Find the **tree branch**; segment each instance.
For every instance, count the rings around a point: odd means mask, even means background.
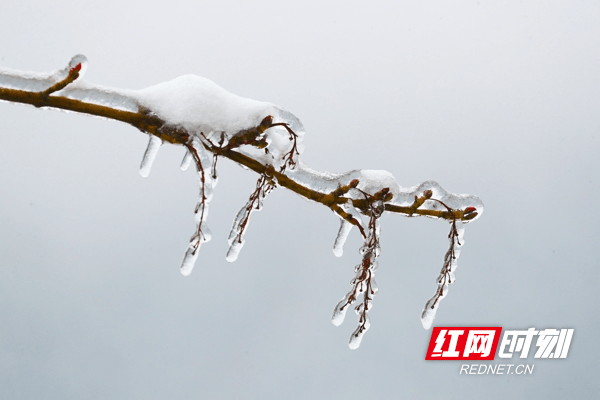
[[[34,92],[4,87],[0,87],[0,100],[30,105],[40,108],[51,108],[76,112],[89,115],[102,117],[126,123],[142,131],[156,136],[165,141],[173,144],[186,146],[193,133],[187,131],[182,127],[170,125],[150,110],[138,105],[138,112],[133,112],[62,96],[60,91],[76,80],[79,76],[78,70],[74,68],[69,71],[67,78],[40,92]],[[243,144],[254,144],[249,142],[270,127],[284,124],[278,123],[265,126],[264,120],[260,125],[248,130],[233,135],[235,141],[224,147],[214,146],[203,142],[206,149],[214,154],[227,158],[252,170],[261,175],[265,173],[268,166],[253,158],[233,149]],[[278,184],[305,198],[322,204],[336,211],[336,204],[341,204],[350,200],[355,208],[366,214],[369,207],[368,201],[361,199],[349,199],[342,196],[337,196],[332,203],[332,194],[320,192],[302,184],[289,177],[284,171],[271,171],[272,175],[276,178]],[[479,212],[465,213],[465,210],[447,210],[423,209],[419,208],[428,198],[424,195],[420,195],[411,206],[403,206],[385,203],[385,212],[401,214],[407,216],[426,216],[444,219],[449,221],[456,220],[468,221],[474,219]],[[292,151],[297,151],[295,141]],[[291,135],[295,134],[286,126]]]
[[[141,176],[147,176],[162,141],[184,146],[187,151],[180,168],[185,169],[193,159],[200,184],[199,200],[195,210],[196,228],[191,238],[180,268],[183,275],[189,275],[193,269],[201,244],[210,240],[211,234],[205,222],[214,187],[218,180],[216,166],[218,157],[225,157],[260,174],[259,180],[247,203],[237,214],[229,238],[230,248],[225,259],[231,262],[235,260],[244,243],[244,235],[252,212],[261,210],[264,198],[275,188],[281,186],[303,197],[328,207],[341,218],[341,224],[333,249],[335,256],[342,256],[344,244],[352,226],[357,226],[365,242],[360,251],[364,259],[356,267],[351,289],[334,310],[333,321],[337,326],[342,322],[347,309],[362,293],[362,300],[355,310],[359,316],[359,323],[349,342],[350,349],[357,348],[370,325],[368,313],[377,290],[374,277],[379,253],[380,218],[384,212],[400,214],[408,217],[425,216],[451,221],[450,244],[439,279],[436,294],[427,302],[422,315],[423,327],[430,328],[440,301],[447,294],[447,285],[453,282],[464,231],[463,224],[478,218],[484,206],[476,196],[450,194],[433,181],[426,181],[417,187],[402,189],[390,173],[383,171],[355,170],[340,175],[311,170],[298,159],[303,149],[303,126],[294,115],[273,105],[235,96],[204,78],[187,76],[140,91],[104,88],[80,81],[87,66],[85,56],[73,57],[68,68],[50,75],[22,73],[18,71],[0,70],[0,100],[31,105],[35,107],[62,109],[124,122],[151,136],[140,170]],[[368,225],[364,227],[359,213],[370,218]]]

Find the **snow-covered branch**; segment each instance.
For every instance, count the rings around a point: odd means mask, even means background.
[[[451,223],[450,248],[446,256],[435,296],[427,302],[422,318],[424,328],[430,326],[440,301],[447,293],[447,285],[454,281],[454,273],[465,224],[479,217],[484,207],[477,196],[452,194],[432,180],[410,188],[402,188],[388,171],[356,170],[338,174],[313,170],[302,162],[304,129],[299,119],[291,113],[273,104],[240,97],[226,91],[208,79],[190,74],[143,90],[130,90],[101,87],[83,80],[87,65],[86,57],[79,55],[74,57],[66,68],[52,73],[30,73],[0,68],[0,100],[32,105],[36,107],[62,109],[124,122],[149,135],[149,143],[140,168],[141,175],[146,177],[163,142],[185,146],[186,152],[181,166],[183,170],[193,161],[197,170],[200,187],[199,200],[195,210],[196,227],[182,262],[181,271],[185,276],[191,273],[202,243],[210,240],[211,235],[206,223],[209,204],[218,178],[216,168],[218,157],[227,158],[258,173],[260,178],[248,202],[236,215],[229,239],[230,247],[226,260],[235,261],[241,248],[251,212],[260,210],[267,194],[280,185],[305,198],[329,207],[341,220],[340,230],[334,244],[334,254],[341,257],[345,240],[354,225],[365,239],[360,251],[364,260],[356,267],[356,276],[352,283],[352,288],[337,306],[333,318],[336,325],[342,322],[346,309],[363,293],[362,300],[356,310],[359,315],[359,326],[350,339],[350,347],[356,349],[369,326],[368,311],[377,290],[374,277],[379,251],[379,220],[386,213],[395,213],[410,217],[423,216],[443,219]],[[366,227],[361,220],[361,214],[370,218]]]

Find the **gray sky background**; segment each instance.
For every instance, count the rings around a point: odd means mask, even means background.
[[[482,217],[467,228],[457,276],[438,312],[436,326],[500,326],[511,329],[576,328],[567,360],[526,360],[535,366],[533,375],[459,376],[460,361],[424,361],[431,332],[423,330],[418,315],[433,292],[447,245],[447,222],[389,215],[382,220],[382,253],[377,278],[380,290],[371,313],[371,327],[357,352],[347,348],[357,317],[349,313],[343,326],[335,328],[329,320],[334,306],[348,290],[361,240],[353,231],[341,259],[330,251],[340,222],[328,209],[280,189],[270,195],[262,212],[253,215],[239,260],[226,263],[227,237],[233,218],[255,185],[257,176],[223,159],[219,164],[220,177],[208,218],[214,240],[204,246],[192,276],[181,276],[178,268],[194,226],[193,213],[198,188],[194,173],[178,171],[183,149],[165,144],[147,180],[137,172],[148,137],[123,124],[83,116],[0,103],[0,398],[7,399],[188,399],[483,398],[591,398],[598,394],[599,211],[598,155],[600,136],[600,6],[596,2],[553,1],[275,2],[170,2],[159,5],[147,2],[3,1],[0,6],[0,66],[41,72],[63,68],[74,54],[86,54],[90,63],[85,79],[105,86],[139,89],[189,73],[206,76],[235,94],[275,103],[297,114],[307,129],[303,160],[315,169],[339,172],[357,168],[389,170],[406,188],[431,178],[451,192],[479,195],[487,207]]]

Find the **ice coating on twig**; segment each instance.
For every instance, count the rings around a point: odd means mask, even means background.
[[[14,89],[29,92],[42,92],[64,80],[68,77],[71,70],[77,70],[78,78],[60,90],[52,93],[51,95],[65,97],[71,99],[127,111],[138,112],[138,102],[135,96],[136,91],[121,89],[108,88],[86,82],[83,77],[88,67],[87,58],[83,55],[76,55],[69,62],[66,68],[47,73],[27,72],[19,71],[6,68],[0,68],[0,88]]]
[[[149,141],[140,166],[140,175],[144,178],[148,178],[153,163],[155,159],[159,149],[162,144],[162,140],[156,136],[152,135],[149,135]]]
[[[231,139],[225,147],[231,148],[258,161],[264,165],[269,165],[279,172],[296,170],[300,163],[299,157],[304,148],[304,128],[300,120],[291,113],[274,105],[267,110],[268,114],[263,118],[258,126],[243,130],[227,138]]]
[[[197,205],[195,209],[195,216],[196,228],[191,238],[183,259],[180,271],[184,275],[189,275],[194,267],[202,243],[210,241],[212,237],[211,233],[208,227],[205,223],[208,215],[208,205],[212,198],[213,190],[213,183],[211,167],[211,161],[206,152],[200,139],[194,136],[188,144],[187,148],[191,155],[196,165],[197,174],[199,181],[199,197]]]
[[[70,99],[77,100],[108,107],[119,110],[127,111],[136,113],[140,111],[139,104],[135,96],[136,91],[132,90],[120,89],[105,87],[98,85],[92,84],[84,80],[79,80],[68,86],[60,92],[60,95]]]
[[[0,68],[0,87],[32,92],[42,92],[62,81],[67,78],[71,70],[77,70],[80,80],[87,68],[87,60],[85,56],[81,55],[76,55],[71,59],[66,68],[49,73],[24,72],[5,68]]]
[[[256,185],[256,189],[251,195],[246,205],[240,209],[235,218],[228,238],[228,242],[230,246],[225,259],[229,262],[234,262],[237,258],[241,249],[244,244],[244,234],[248,224],[250,216],[253,211],[260,211],[263,205],[263,202],[267,195],[275,188],[275,184],[271,178],[264,173],[258,180]]]
[[[55,71],[51,73],[24,72],[7,68],[0,68],[0,87],[4,88],[20,90],[30,92],[40,92],[45,90],[55,84],[66,78],[68,72],[64,70]]]
[[[464,233],[465,229],[462,222],[455,220],[451,222],[451,228],[448,237],[450,242],[450,246],[444,257],[444,263],[441,271],[436,281],[438,287],[433,297],[427,301],[421,316],[421,321],[424,328],[429,329],[434,321],[440,301],[448,294],[448,285],[455,281],[454,273],[457,267],[457,261],[460,254],[460,249],[464,242]]]
[[[316,171],[300,161],[298,168],[292,171],[286,171],[286,175],[301,184],[324,194],[332,192],[338,187],[354,179],[358,179],[360,183],[356,189],[371,193],[375,193],[385,187],[389,188],[389,192],[393,195],[393,199],[387,204],[409,208],[414,202],[414,197],[418,196],[427,190],[432,190],[432,197],[443,202],[451,208],[457,210],[473,207],[477,209],[478,214],[469,221],[473,221],[481,216],[484,206],[480,198],[473,195],[457,194],[451,193],[442,188],[437,182],[429,180],[412,187],[404,188],[399,185],[393,175],[387,171],[381,170],[354,170],[343,173],[332,173],[325,171]],[[446,210],[440,203],[428,201],[418,208],[422,210]],[[361,191],[350,191],[346,197],[353,199],[362,199]]]
[[[378,266],[377,259],[380,253],[379,236],[380,238],[380,228],[379,219],[384,210],[384,199],[389,200],[387,187],[379,192],[373,195],[362,193],[368,197],[370,218],[368,228],[368,235],[365,239],[363,246],[360,249],[360,253],[363,257],[362,262],[355,267],[356,276],[351,282],[352,288],[335,307],[332,318],[332,323],[338,327],[343,321],[348,308],[362,295],[362,299],[355,310],[359,317],[357,329],[352,333],[349,342],[350,349],[355,349],[359,347],[363,337],[366,332],[370,327],[370,320],[367,312],[372,308],[373,297],[379,291],[374,276]]]

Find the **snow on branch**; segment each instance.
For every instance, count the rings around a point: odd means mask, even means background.
[[[477,196],[457,195],[446,191],[434,181],[426,181],[414,187],[402,188],[388,171],[356,170],[338,174],[313,170],[302,162],[304,127],[298,118],[291,113],[273,104],[240,97],[228,92],[208,79],[193,75],[187,75],[141,90],[107,88],[82,80],[88,63],[84,56],[76,55],[64,69],[50,73],[32,73],[0,68],[0,100],[31,105],[40,108],[62,109],[124,122],[149,135],[149,142],[140,167],[140,174],[146,178],[163,142],[185,146],[186,152],[180,168],[184,170],[194,162],[199,180],[199,199],[194,212],[196,227],[186,250],[181,267],[182,274],[189,276],[198,257],[201,244],[212,239],[206,222],[209,204],[218,179],[217,162],[219,157],[227,158],[259,174],[256,186],[247,203],[236,215],[229,238],[230,247],[226,259],[231,262],[236,260],[243,244],[251,213],[261,209],[266,196],[277,187],[283,187],[301,196],[330,208],[342,221],[333,249],[335,256],[341,256],[346,238],[355,225],[364,239],[360,252],[363,260],[356,267],[351,289],[337,305],[333,317],[333,324],[340,325],[348,308],[357,301],[358,327],[351,336],[349,347],[356,349],[370,325],[368,314],[377,288],[374,277],[380,250],[380,219],[386,213],[397,213],[408,217],[421,216],[443,219],[451,224],[450,243],[437,284],[436,294],[426,303],[421,319],[426,330],[431,326],[441,299],[447,295],[448,285],[453,282],[466,224],[478,218],[483,210],[483,204]],[[360,215],[368,217],[369,221],[365,227]]]

